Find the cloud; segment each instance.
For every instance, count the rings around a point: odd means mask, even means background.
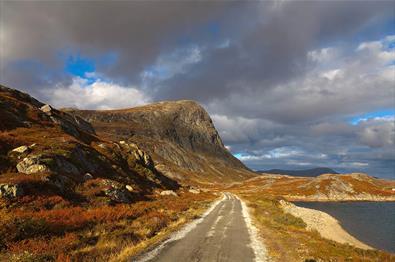
[[[361,129],[358,133],[361,143],[365,144],[371,147],[393,147],[395,143],[395,116],[391,117],[385,118],[378,118],[364,121],[360,122]]]
[[[358,169],[389,176],[394,174],[393,123],[387,119],[367,117],[370,113],[394,108],[395,58],[394,3],[390,1],[320,1],[314,2],[292,1],[208,1],[196,2],[184,1],[162,2],[153,1],[67,2],[43,2],[7,1],[2,4],[1,22],[0,81],[4,84],[26,91],[44,101],[60,106],[74,106],[82,108],[111,108],[128,107],[152,101],[168,99],[193,99],[203,104],[208,109],[224,141],[232,152],[241,154],[248,165],[262,169],[266,167],[333,166],[345,171]],[[285,154],[296,149],[298,154]]]
[[[98,79],[91,83],[89,83],[87,79],[76,77],[69,86],[58,86],[52,89],[44,91],[49,98],[50,103],[58,107],[72,107],[82,109],[99,109],[101,110],[119,108],[128,108],[148,103],[149,99],[146,95],[136,88],[132,87],[121,86],[116,84]]]

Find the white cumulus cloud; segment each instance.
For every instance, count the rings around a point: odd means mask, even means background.
[[[86,79],[75,77],[70,86],[58,86],[55,88],[49,90],[45,90],[49,99],[50,103],[57,107],[74,107],[82,109],[98,109],[102,110],[107,109],[122,108],[126,108],[141,105],[149,102],[151,100],[144,93],[135,87],[131,86],[124,86],[98,79],[91,83]]]

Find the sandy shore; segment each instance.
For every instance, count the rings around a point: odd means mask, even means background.
[[[373,248],[363,243],[351,235],[342,228],[339,223],[335,218],[324,212],[312,209],[307,208],[299,207],[289,202],[284,201],[280,201],[282,207],[284,211],[291,214],[304,220],[307,225],[307,230],[315,230],[319,232],[322,237],[341,243],[346,243],[362,249],[373,249]]]

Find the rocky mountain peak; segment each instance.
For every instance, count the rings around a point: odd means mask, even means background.
[[[209,167],[215,171],[216,175],[223,175],[224,171],[220,171],[221,167],[227,167],[247,171],[247,168],[226,149],[209,115],[204,108],[195,101],[187,100],[180,100],[178,101],[164,101],[128,109],[96,111],[94,110],[68,110],[71,114],[80,116],[84,119],[92,124],[97,132],[103,136],[109,137],[113,140],[127,140],[131,142],[136,143],[146,150],[152,153],[154,157],[157,156],[156,160],[160,162],[166,161],[178,167],[201,172]]]

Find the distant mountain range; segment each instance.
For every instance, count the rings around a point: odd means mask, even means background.
[[[263,173],[276,174],[294,176],[303,177],[316,177],[323,174],[338,174],[337,172],[330,168],[322,167],[317,167],[319,168],[314,168],[302,170],[284,170],[280,169],[262,170],[256,172],[261,173]]]

